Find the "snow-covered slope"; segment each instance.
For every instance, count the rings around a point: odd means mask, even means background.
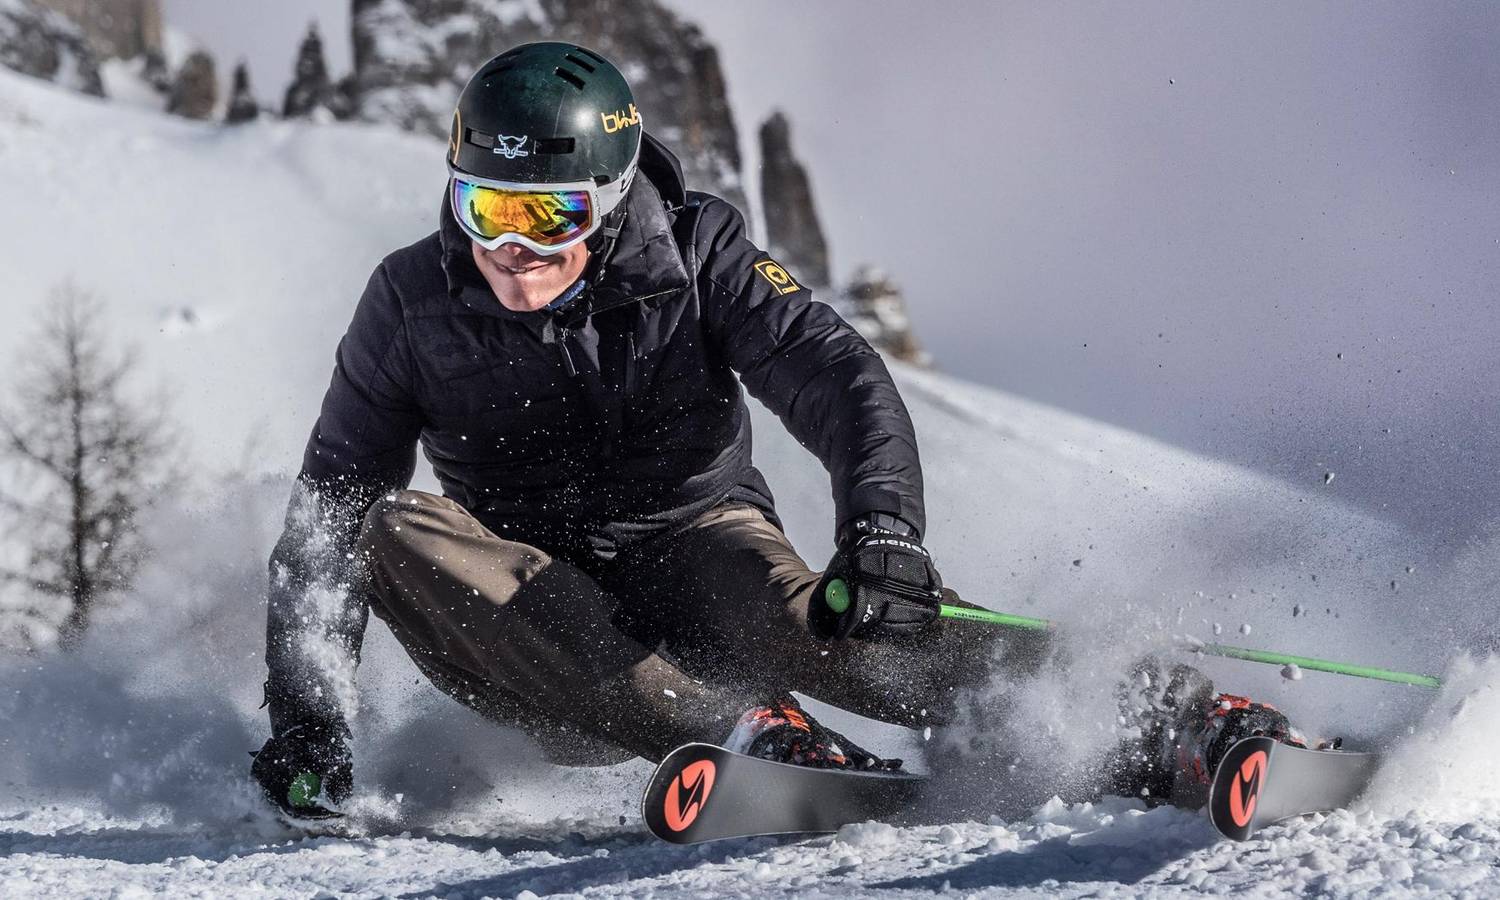
[[[1271,830],[1247,846],[1217,843],[1201,817],[1113,799],[1097,806],[1043,803],[1051,785],[1111,739],[1110,682],[1133,656],[1177,634],[1397,666],[1442,669],[1486,608],[1495,544],[1448,561],[1418,539],[1318,496],[1085,419],[931,373],[897,370],[921,437],[929,481],[930,543],[949,582],[972,600],[1067,621],[1074,665],[1021,683],[993,685],[1017,706],[1016,722],[989,740],[1034,777],[1024,785],[989,767],[972,775],[973,791],[1002,818],[919,828],[854,825],[830,840],[737,842],[693,851],[656,845],[642,835],[635,806],[644,766],[558,771],[538,762],[522,738],[491,728],[426,687],[381,626],[373,624],[361,681],[366,704],[358,724],[359,825],[355,838],[303,838],[270,821],[250,791],[244,754],[265,736],[259,705],[263,570],[292,472],[354,300],[379,256],[430,229],[443,179],[440,143],[367,127],[266,123],[221,130],[98,102],[0,71],[0,271],[6,272],[0,351],[15,352],[50,285],[68,277],[102,296],[114,331],[141,346],[149,374],[167,382],[201,476],[189,502],[155,512],[147,527],[159,551],[134,593],[106,615],[80,655],[0,661],[0,896],[130,894],[133,890],[224,895],[513,896],[554,893],[621,895],[930,893],[945,886],[980,893],[1134,894],[1153,890],[1352,893],[1433,889],[1500,893],[1500,769],[1489,750],[1500,715],[1500,666],[1458,660],[1442,696],[1309,673],[1299,682],[1245,663],[1204,661],[1222,685],[1276,701],[1313,730],[1401,738],[1377,786],[1359,809]],[[764,414],[757,419],[757,458],[777,491],[793,540],[815,564],[831,550],[827,476]],[[880,744],[913,743],[913,736],[857,725]]]

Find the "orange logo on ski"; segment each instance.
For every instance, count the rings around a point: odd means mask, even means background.
[[[1250,755],[1242,764],[1232,785],[1229,800],[1229,809],[1232,820],[1237,827],[1247,827],[1252,819],[1268,761],[1267,753],[1262,749]]]
[[[688,765],[673,779],[666,793],[663,810],[666,825],[672,832],[681,832],[692,824],[706,802],[713,785],[715,776],[715,766],[711,760],[701,760]]]

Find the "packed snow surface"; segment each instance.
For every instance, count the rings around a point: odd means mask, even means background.
[[[103,298],[112,332],[141,348],[148,376],[167,383],[197,476],[145,525],[158,551],[133,593],[105,613],[81,653],[0,659],[0,896],[703,896],[923,895],[945,890],[990,897],[1050,892],[1071,896],[1197,893],[1395,895],[1419,892],[1500,895],[1500,766],[1492,750],[1500,721],[1500,663],[1474,653],[1492,630],[1495,540],[1445,554],[1392,525],[1300,489],[1015,397],[918,370],[896,370],[920,433],[929,484],[930,544],[949,584],[987,606],[1064,621],[1065,662],[1028,678],[999,678],[974,706],[1005,702],[1014,714],[994,730],[934,729],[935,764],[964,783],[964,813],[923,810],[920,825],[857,824],[822,838],[737,840],[694,849],[659,845],[641,830],[637,805],[645,764],[576,771],[545,766],[522,737],[487,725],[427,687],[380,624],[372,624],[360,677],[363,705],[356,727],[358,793],[345,834],[311,837],[281,826],[256,799],[245,770],[266,729],[260,702],[264,564],[338,338],[367,275],[382,255],[432,228],[443,178],[440,143],[363,126],[264,122],[227,130],[93,101],[0,71],[0,269],[7,273],[0,351],[16,352],[51,286],[68,278]],[[1109,687],[1138,653],[1170,645],[1176,635],[1446,674],[1440,693],[1222,660],[1201,661],[1221,686],[1277,703],[1308,730],[1390,750],[1376,783],[1355,808],[1270,828],[1246,844],[1220,842],[1201,815],[1111,797],[1090,805],[1053,799],[1118,733]],[[777,490],[792,538],[815,565],[831,551],[827,476],[769,417],[757,414],[757,459]],[[911,755],[922,736],[855,721],[860,738]]]

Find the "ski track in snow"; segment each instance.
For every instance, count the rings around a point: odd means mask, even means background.
[[[266,734],[260,699],[264,568],[299,452],[354,299],[379,256],[426,233],[440,198],[442,144],[365,126],[267,122],[226,130],[103,103],[0,71],[0,173],[8,215],[0,218],[0,264],[10,277],[3,307],[13,322],[32,313],[53,283],[70,276],[103,296],[117,334],[140,344],[151,373],[170,383],[196,459],[222,461],[184,503],[150,512],[145,525],[160,550],[131,596],[103,615],[82,653],[0,662],[0,896],[681,896],[1012,895],[1121,896],[1205,893],[1400,896],[1420,892],[1500,896],[1500,769],[1492,750],[1500,714],[1500,662],[1455,656],[1455,648],[1483,651],[1491,634],[1497,538],[1445,556],[1393,526],[1288,485],[995,391],[895,366],[922,438],[929,479],[930,541],[949,583],[983,604],[1069,621],[1073,665],[1028,681],[996,682],[993,693],[1015,707],[1015,722],[995,734],[939,733],[939,746],[986,738],[990,754],[963,774],[971,806],[1004,814],[911,828],[868,823],[809,840],[757,839],[683,849],[656,843],[641,830],[637,805],[644,764],[583,771],[546,767],[519,736],[490,727],[425,686],[384,629],[372,623],[362,670],[354,824],[342,836],[306,836],[278,824],[253,794],[245,756]],[[1370,793],[1353,809],[1273,827],[1243,845],[1218,841],[1203,816],[1112,797],[1093,805],[1046,800],[1053,778],[1078,769],[1114,734],[1109,684],[1137,654],[1181,633],[1211,640],[1215,627],[1252,626],[1254,645],[1448,673],[1440,695],[1313,674],[1293,683],[1270,668],[1203,660],[1220,685],[1274,701],[1315,732],[1398,738]],[[757,408],[757,458],[778,493],[790,535],[811,562],[831,551],[826,474]],[[875,748],[914,749],[911,733],[855,722]],[[91,243],[82,269],[74,241],[79,220],[120,239]],[[207,204],[223,214],[196,228]],[[0,336],[8,352],[25,331]]]

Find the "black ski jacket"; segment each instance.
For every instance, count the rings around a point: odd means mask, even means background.
[[[439,231],[386,257],[375,269],[337,351],[336,367],[305,454],[286,529],[271,559],[267,656],[273,729],[337,713],[338,680],[351,676],[367,617],[352,555],[363,515],[376,497],[411,480],[419,442],[444,491],[494,532],[573,560],[604,557],[685,524],[726,499],[743,499],[775,518],[771,492],[751,461],[750,417],[739,385],[770,409],[830,471],[838,524],[871,511],[890,513],[923,530],[922,480],[913,427],[885,365],[868,343],[747,239],[740,212],[716,196],[686,191],[676,158],[647,134],[618,240],[582,295],[560,312],[513,313],[500,305],[472,261],[470,245],[444,201]]]

